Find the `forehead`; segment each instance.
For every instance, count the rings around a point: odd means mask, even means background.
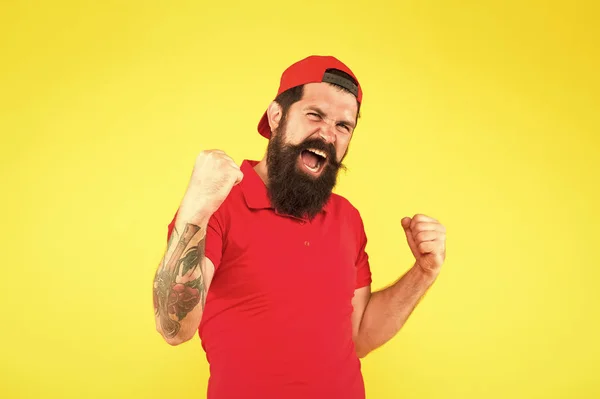
[[[336,114],[350,118],[355,119],[357,114],[358,108],[356,97],[350,93],[342,90],[327,83],[309,83],[304,86],[303,96],[301,100],[297,103],[299,107],[305,107],[313,105],[317,106],[326,112]]]

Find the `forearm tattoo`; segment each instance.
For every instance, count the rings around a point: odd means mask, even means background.
[[[200,227],[192,224],[187,224],[181,237],[175,228],[168,243],[168,252],[175,240],[178,240],[177,245],[168,259],[166,255],[155,276],[153,294],[155,315],[159,318],[162,331],[165,337],[171,338],[177,335],[181,327],[180,323],[199,303],[203,308],[205,301],[205,284],[201,268],[201,262],[204,257],[205,241],[204,237],[195,245],[189,245],[200,233]]]

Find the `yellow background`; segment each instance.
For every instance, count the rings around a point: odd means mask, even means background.
[[[208,370],[198,338],[179,347],[169,347],[154,330],[150,283],[165,246],[166,228],[183,194],[196,153],[203,149],[221,148],[237,160],[261,158],[267,142],[255,131],[260,116],[275,94],[282,69],[309,54],[335,54],[354,69],[365,89],[362,117],[351,146],[347,172],[336,188],[362,211],[368,234],[375,290],[393,281],[411,266],[411,258],[400,223],[402,216],[425,213],[440,219],[448,229],[448,257],[442,275],[396,338],[363,361],[368,398],[600,398],[599,289],[600,267],[600,132],[598,11],[592,2],[566,2],[384,2],[376,0],[365,2],[201,2],[102,1],[2,2],[0,20],[0,107],[2,202],[1,357],[0,398],[125,398],[204,397]]]

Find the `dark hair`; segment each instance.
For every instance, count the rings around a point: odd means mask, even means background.
[[[281,124],[285,123],[287,114],[291,106],[296,102],[302,100],[304,85],[294,87],[283,92],[274,99],[282,108],[282,113]],[[328,69],[326,72],[348,79],[356,85],[359,83],[350,75],[338,69]],[[338,90],[350,93],[348,89],[333,83],[327,83],[337,88]],[[357,112],[357,119],[360,118],[360,108],[361,104],[357,102],[358,107]]]

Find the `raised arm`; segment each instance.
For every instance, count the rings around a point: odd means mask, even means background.
[[[206,221],[189,221],[177,220],[168,243],[167,249],[155,275],[154,282],[153,297],[156,327],[158,331],[169,344],[177,345],[192,338],[201,320],[207,292],[214,273],[214,266],[210,260],[204,256]]]
[[[414,266],[405,273],[396,283],[383,290],[371,294],[369,286],[355,291],[352,303],[354,307],[352,322],[356,352],[359,357],[363,357],[373,350],[383,345],[397,334],[428,290],[436,280],[445,259],[445,241],[446,231],[444,226],[434,219],[423,215],[416,215],[412,218],[403,218],[402,225],[406,234],[408,244],[416,260]]]
[[[189,185],[178,211],[174,226],[164,256],[157,269],[153,283],[153,299],[156,328],[168,344],[177,345],[192,338],[201,320],[207,292],[215,271],[214,265],[205,255],[205,242],[207,226],[211,217],[221,205],[235,184],[242,180],[243,176],[238,166],[222,151],[214,150],[201,152],[196,161]]]

